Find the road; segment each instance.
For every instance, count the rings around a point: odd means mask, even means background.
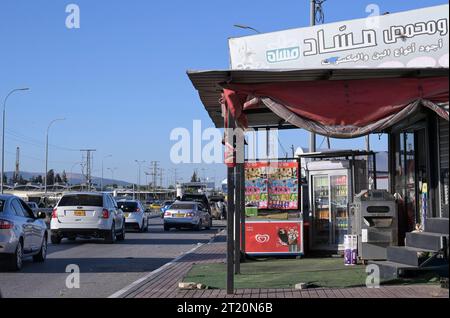
[[[0,272],[0,289],[3,297],[18,298],[75,298],[79,297],[88,298],[102,298],[107,297],[190,250],[199,244],[209,242],[212,237],[221,230],[221,226],[215,226],[210,230],[195,232],[187,230],[164,232],[161,218],[151,219],[148,233],[136,233],[128,232],[125,241],[110,245],[105,244],[100,240],[95,241],[81,240],[70,242],[64,239],[61,245],[49,245],[49,253],[46,262],[41,264],[35,263],[30,259],[25,260],[23,271],[16,273]],[[78,265],[80,269],[80,289],[68,289],[66,285],[67,276],[66,267],[72,264]]]

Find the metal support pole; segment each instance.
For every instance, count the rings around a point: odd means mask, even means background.
[[[240,274],[240,249],[241,233],[240,229],[241,213],[241,180],[242,176],[241,174],[240,163],[238,163],[235,169],[235,185],[236,183],[235,192],[235,199],[236,203],[235,207],[234,226],[234,267],[235,274]]]
[[[374,189],[377,189],[378,188],[377,179],[377,168],[376,157],[376,153],[373,153],[373,168],[374,172],[373,175],[374,185]]]
[[[240,170],[242,178],[240,179],[241,185],[240,193],[241,199],[241,210],[240,214],[241,218],[241,247],[242,259],[241,257],[242,262],[245,262],[246,248],[246,242],[245,238],[246,228],[245,224],[246,224],[245,203],[245,164],[243,163],[241,164],[240,165]]]
[[[234,294],[234,239],[234,208],[235,210],[234,201],[234,186],[235,182],[234,177],[234,168],[228,168],[227,175],[228,190],[228,194],[227,221],[227,294]]]
[[[227,290],[227,294],[231,295],[234,294],[234,226],[235,204],[235,167],[227,167],[227,178],[228,194],[227,198],[228,202],[227,221],[227,282],[226,286]],[[234,130],[235,126],[235,122],[230,110],[228,108],[227,115],[229,125],[228,130]],[[234,140],[234,134],[228,131],[226,143],[229,145],[235,145]]]
[[[370,181],[371,174],[370,173],[370,155],[368,154],[366,158],[366,160],[367,180]],[[370,140],[370,135],[368,135],[365,137],[366,147],[366,151],[369,152],[371,151]],[[368,188],[370,188],[370,184],[368,184]]]

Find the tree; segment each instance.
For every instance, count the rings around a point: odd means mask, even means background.
[[[191,181],[192,182],[198,182],[200,181],[197,175],[197,173],[195,170],[192,176]]]
[[[54,185],[55,181],[55,174],[53,169],[52,169],[48,171],[47,176],[47,185]]]
[[[59,173],[57,173],[55,177],[55,183],[60,184],[64,183],[63,182],[61,177]]]
[[[20,175],[17,182],[19,185],[25,185],[27,184],[27,180],[24,179],[22,175]]]
[[[65,184],[69,183],[68,182],[68,180],[67,175],[65,170],[63,170],[62,174],[61,178],[62,176],[62,182]]]
[[[43,183],[43,179],[42,175],[38,175],[35,179],[35,181],[37,184],[41,184]]]

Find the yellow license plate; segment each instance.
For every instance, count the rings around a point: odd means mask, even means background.
[[[86,216],[86,212],[84,211],[74,211],[74,216],[81,217],[82,217]]]
[[[185,214],[176,214],[176,217],[183,218],[185,217]]]

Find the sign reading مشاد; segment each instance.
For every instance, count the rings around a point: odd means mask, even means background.
[[[349,68],[377,67],[382,68],[406,68],[423,67],[448,68],[449,60],[448,26],[449,16],[449,5],[443,5],[393,14],[303,28],[230,39],[229,43],[232,69],[288,69]]]

